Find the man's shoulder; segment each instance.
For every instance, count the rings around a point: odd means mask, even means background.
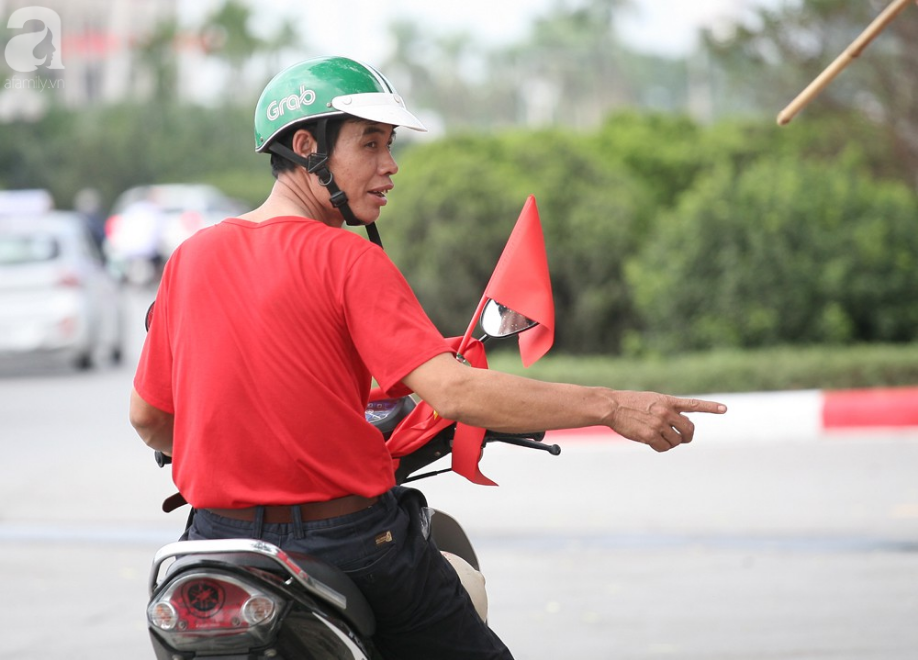
[[[259,241],[262,245],[275,244],[278,250],[286,251],[302,249],[316,257],[323,253],[339,265],[352,264],[368,255],[388,262],[388,257],[383,250],[356,232],[345,228],[331,227],[315,220],[290,216],[280,216],[257,224],[236,218],[229,218],[209,227],[203,228],[184,241],[175,252],[187,254],[218,253],[236,249],[242,244],[254,239],[264,231],[275,234],[277,240]]]

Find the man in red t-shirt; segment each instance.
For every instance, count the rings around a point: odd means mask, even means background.
[[[140,360],[135,386],[142,400],[175,416],[172,452],[175,483],[194,508],[234,508],[331,500],[355,494],[370,499],[394,487],[392,460],[377,431],[365,422],[364,411],[373,375],[384,389],[391,390],[414,368],[450,348],[422,311],[407,283],[381,249],[357,235],[292,213],[256,222],[232,218],[197,233],[176,249],[164,274],[157,297],[148,338]]]
[[[166,265],[131,394],[130,419],[148,446],[172,456],[174,481],[195,512],[187,538],[255,537],[324,558],[344,569],[368,598],[378,622],[375,643],[385,658],[511,658],[509,651],[479,617],[454,572],[426,537],[423,498],[417,491],[395,486],[391,461],[381,434],[364,421],[371,377],[392,394],[408,386],[446,418],[498,431],[519,432],[602,425],[662,452],[693,439],[694,428],[684,412],[725,412],[721,404],[659,395],[543,382],[462,366],[422,310],[403,277],[378,246],[342,229],[343,223],[374,226],[398,168],[389,151],[397,126],[424,130],[385,77],[373,68],[346,58],[316,58],[285,69],[267,85],[256,108],[256,149],[271,154],[276,183],[261,207],[197,233],[178,248]]]

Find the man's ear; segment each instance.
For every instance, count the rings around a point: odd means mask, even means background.
[[[291,144],[292,150],[297,154],[305,158],[317,150],[317,143],[311,132],[305,129],[300,129],[295,132]]]

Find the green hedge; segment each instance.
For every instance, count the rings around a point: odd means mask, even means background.
[[[918,385],[918,344],[906,345],[864,345],[844,348],[818,347],[803,348],[781,347],[751,351],[721,350],[647,359],[592,356],[549,355],[528,369],[522,367],[518,354],[504,349],[492,353],[489,359],[492,368],[543,380],[612,387],[616,389],[649,390],[675,394],[775,391],[806,389],[848,389]]]
[[[645,243],[640,254],[628,263],[628,281],[647,332],[631,334],[632,347],[671,352],[714,348],[870,342],[910,342],[918,338],[918,203],[913,192],[902,183],[872,180],[855,159],[841,157],[829,163],[763,157],[742,172],[726,166],[699,180],[672,211],[661,218],[654,236]]]
[[[918,198],[912,188],[883,171],[884,141],[855,118],[826,124],[826,137],[810,126],[805,132],[735,122],[703,127],[682,117],[622,113],[591,134],[560,129],[508,132],[498,135],[453,136],[408,148],[400,157],[401,171],[382,222],[391,252],[435,322],[446,333],[458,332],[484,285],[528,193],[536,195],[545,233],[558,318],[557,345],[566,353],[639,355],[719,348],[749,348],[822,343],[848,345],[869,342],[910,342],[918,338]],[[839,125],[851,127],[846,140],[837,141]]]

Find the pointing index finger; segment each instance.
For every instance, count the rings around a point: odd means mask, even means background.
[[[719,414],[723,414],[727,412],[727,406],[718,402],[691,398],[693,399],[676,399],[676,408],[681,412],[697,412]]]

